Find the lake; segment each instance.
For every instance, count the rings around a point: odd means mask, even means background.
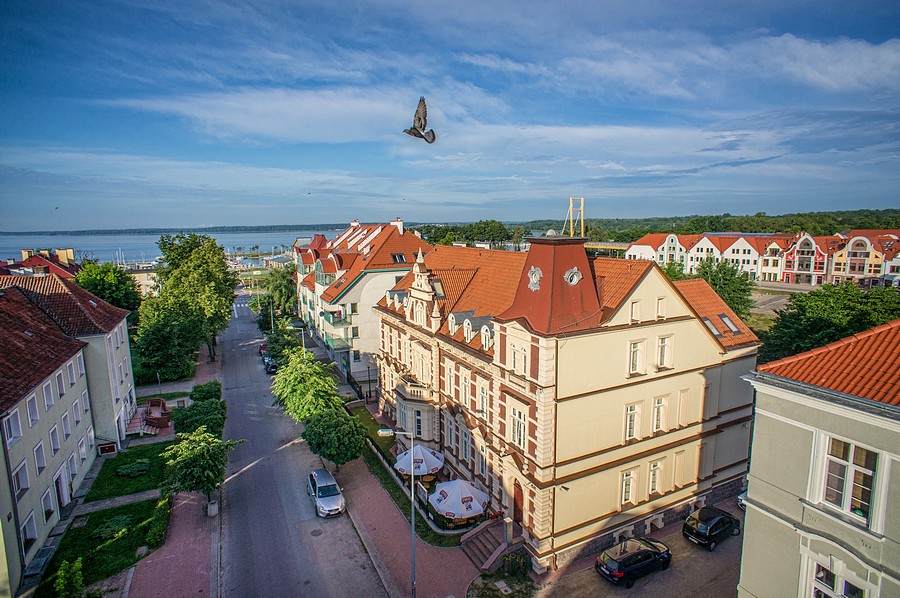
[[[6,261],[9,257],[20,261],[22,249],[44,249],[73,248],[77,259],[81,256],[87,256],[103,262],[110,261],[127,262],[150,261],[161,255],[157,243],[161,234],[62,234],[0,234],[0,260]],[[254,246],[259,246],[259,251],[270,253],[283,253],[282,245],[291,246],[298,237],[305,242],[315,234],[323,234],[329,239],[333,239],[341,230],[300,229],[295,231],[267,232],[203,233],[215,238],[220,245],[228,252],[234,252],[241,246],[245,251]]]

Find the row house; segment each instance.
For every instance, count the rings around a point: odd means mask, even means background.
[[[740,378],[754,367],[758,339],[701,278],[672,283],[652,261],[588,257],[581,238],[533,237],[528,252],[519,253],[440,246],[417,258],[412,271],[387,293],[376,309],[381,319],[381,412],[425,445],[445,453],[445,475],[468,479],[491,495],[491,508],[511,517],[537,572],[556,567],[631,535],[640,535],[679,520],[691,507],[739,493],[748,464],[752,392]]]
[[[126,318],[129,312],[113,306],[69,280],[56,275],[43,277],[13,276],[0,276],[0,289],[17,286],[25,296],[55,322],[66,335],[85,342],[84,358],[95,431],[98,444],[113,446],[118,450],[126,436],[126,427],[137,409]]]
[[[0,410],[3,450],[2,466],[4,483],[0,483],[0,505],[3,548],[0,552],[0,595],[14,596],[24,577],[40,572],[42,549],[54,526],[59,522],[61,510],[68,506],[95,459],[94,403],[88,379],[88,343],[66,334],[54,319],[34,303],[25,290],[15,286],[0,289]]]
[[[743,598],[778,596],[799,596],[868,598],[900,596],[900,466],[900,319],[820,348],[760,366],[747,378],[756,391],[756,401],[752,464],[750,468],[738,597]]]
[[[790,234],[708,233],[701,235],[648,234],[630,245],[626,253],[627,259],[649,259],[661,265],[670,262],[682,263],[686,274],[695,274],[698,264],[706,259],[725,260],[757,281],[817,285],[851,280],[864,287],[877,286],[900,286],[900,230],[858,230],[830,236],[813,236],[807,233]]]
[[[294,249],[298,268],[297,292],[299,313],[311,332],[321,340],[342,372],[359,381],[371,382],[377,370],[373,356],[378,352],[378,320],[371,307],[410,270],[417,252],[430,250],[431,246],[413,232],[405,229],[401,218],[387,224],[361,224],[357,221],[331,241],[316,237],[309,247]]]

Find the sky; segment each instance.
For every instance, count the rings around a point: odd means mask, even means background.
[[[440,2],[396,0],[156,0],[3,0],[0,15],[0,231],[65,230],[390,221],[398,216],[410,222],[516,221],[565,218],[571,197],[584,197],[586,218],[769,213],[900,207],[900,2],[889,0],[608,1],[604,0],[455,0]],[[420,96],[425,96],[435,144],[405,135]]]

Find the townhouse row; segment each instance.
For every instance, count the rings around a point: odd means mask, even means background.
[[[64,278],[53,274],[46,276],[0,276],[0,416],[2,423],[3,470],[5,483],[0,483],[0,508],[4,516],[0,522],[4,550],[0,551],[0,595],[14,595],[26,576],[39,573],[44,557],[45,546],[63,511],[70,506],[101,447],[120,449],[127,423],[135,413],[136,404],[125,310],[115,308]]]
[[[803,232],[796,234],[729,233],[706,233],[698,235],[648,234],[628,246],[626,259],[648,259],[662,265],[671,262],[682,263],[685,273],[694,274],[700,263],[707,259],[726,260],[743,272],[748,273],[753,280],[814,285],[852,281],[866,288],[873,286],[900,286],[900,230],[855,230],[845,233],[828,236],[813,236]]]

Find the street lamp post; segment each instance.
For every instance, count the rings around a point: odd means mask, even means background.
[[[367,388],[366,403],[371,397],[371,383],[370,364],[367,363]]]
[[[410,461],[412,465],[410,473],[410,489],[411,511],[411,598],[416,598],[416,577],[415,554],[415,541],[416,537],[415,526],[415,486],[414,463],[413,457],[414,451],[414,443],[415,437],[413,433],[396,431],[390,428],[382,428],[377,431],[379,436],[385,437],[395,435],[408,436],[410,439]]]

